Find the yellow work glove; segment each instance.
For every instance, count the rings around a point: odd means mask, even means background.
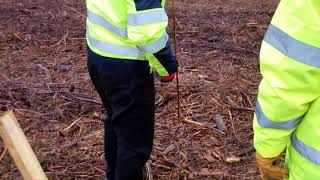
[[[271,158],[266,158],[261,155],[257,152],[256,154],[256,158],[262,180],[270,180],[268,179],[276,180],[280,180],[288,178],[288,170],[285,168],[280,166],[280,162],[281,154],[277,157]]]

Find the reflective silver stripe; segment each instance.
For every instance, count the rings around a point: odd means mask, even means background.
[[[142,12],[135,14],[128,14],[128,25],[134,26],[150,24],[163,21],[168,21],[168,18],[166,12],[163,10],[165,9],[156,9],[156,10],[144,12]]]
[[[300,122],[303,118],[305,116],[301,116],[299,117],[294,119],[281,122],[277,122],[270,119],[265,115],[259,103],[259,101],[257,101],[256,108],[256,114],[257,120],[260,126],[264,128],[270,128],[286,130],[291,130],[295,128]]]
[[[270,25],[264,39],[264,40],[285,55],[302,63],[315,67],[320,67],[320,48],[313,46],[297,40],[292,37],[275,26],[271,24]]]
[[[89,10],[88,9],[87,14],[88,18],[91,23],[97,24],[114,33],[121,37],[126,38],[127,36],[127,28],[119,28],[115,26],[109,22],[104,18],[97,14]]]
[[[153,43],[150,44],[145,46],[138,46],[138,50],[139,49],[144,52],[151,53],[155,53],[159,51],[165,47],[167,42],[168,42],[169,37],[167,33],[164,33],[158,40]]]
[[[308,160],[314,163],[319,166],[320,166],[320,151],[313,148],[299,140],[295,134],[294,133],[291,137],[291,142],[294,149],[302,156]]]
[[[136,58],[142,57],[144,56],[143,53],[136,48],[128,47],[120,45],[113,44],[109,43],[94,39],[89,35],[89,31],[87,27],[87,37],[89,41],[90,44],[101,51],[108,53],[115,54],[115,55],[128,56]]]

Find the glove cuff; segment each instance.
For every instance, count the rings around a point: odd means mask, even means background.
[[[167,76],[163,77],[162,76],[162,81],[165,82],[171,81],[176,77],[176,73],[173,73]]]

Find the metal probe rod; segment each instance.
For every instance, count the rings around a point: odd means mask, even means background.
[[[174,52],[177,63],[179,66],[179,63],[177,53],[177,32],[176,27],[177,29],[176,20],[175,7],[175,3],[174,1],[176,0],[172,0],[172,11],[173,23],[174,39]],[[176,82],[177,98],[177,108],[178,112],[177,117],[179,122],[181,121],[180,116],[180,93],[179,76],[179,69],[176,73]]]

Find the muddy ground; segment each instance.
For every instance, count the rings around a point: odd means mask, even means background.
[[[258,57],[260,44],[276,5],[276,0],[263,1],[249,0],[176,0],[176,6],[178,25],[178,59],[180,63],[181,103],[181,119],[198,122],[205,126],[194,125],[183,121],[178,121],[176,117],[176,98],[175,83],[165,84],[157,83],[156,137],[154,141],[155,146],[150,161],[154,179],[258,179],[258,172],[254,159],[254,150],[252,146],[253,133],[251,126],[258,84],[261,78],[258,69]],[[41,164],[50,179],[104,179],[106,166],[103,151],[103,117],[104,111],[90,81],[86,67],[85,20],[85,6],[83,1],[43,0],[8,0],[0,2],[0,110],[14,109],[20,123],[38,157]],[[4,146],[0,142],[0,179],[22,179]],[[226,125],[226,131],[222,132],[217,129],[214,119],[215,115],[220,115]],[[171,18],[171,11],[168,5],[168,13]],[[168,31],[172,36],[172,25]],[[227,162],[231,157],[234,162]]]

